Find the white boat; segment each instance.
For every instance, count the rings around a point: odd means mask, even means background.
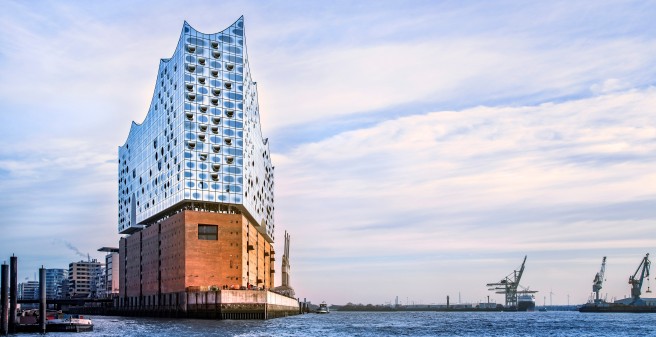
[[[48,319],[46,322],[46,331],[51,332],[84,332],[93,331],[93,324],[91,320],[80,315],[60,315],[56,318]]]
[[[325,301],[319,305],[319,307],[316,312],[318,314],[325,314],[329,313],[329,309]]]

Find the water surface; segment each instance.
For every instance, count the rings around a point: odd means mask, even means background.
[[[526,313],[482,312],[478,313],[414,312],[332,312],[326,315],[310,314],[263,321],[240,321],[226,320],[222,321],[187,319],[141,318],[91,316],[95,325],[95,331],[91,333],[50,333],[58,337],[73,336],[79,337],[90,336],[180,336],[189,337],[212,336],[347,336],[377,337],[382,336],[656,336],[656,314],[625,314],[619,313],[597,314],[584,314],[576,312],[538,312]],[[41,336],[37,334],[22,334],[19,336]]]

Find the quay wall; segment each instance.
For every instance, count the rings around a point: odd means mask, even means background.
[[[300,314],[299,303],[296,299],[287,297],[270,291],[260,290],[217,290],[215,291],[191,291],[166,294],[154,297],[148,296],[115,298],[112,307],[72,307],[66,311],[71,313],[125,316],[165,317],[220,319],[266,319],[290,316]]]

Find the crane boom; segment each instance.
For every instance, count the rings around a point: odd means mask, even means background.
[[[604,279],[606,264],[606,256],[604,256],[602,260],[601,270],[596,274],[594,279],[593,282],[593,291],[595,294],[595,303],[599,303],[601,302],[600,297],[600,291],[602,288]]]
[[[485,285],[488,287],[492,287],[487,290],[494,291],[499,294],[505,294],[506,307],[511,308],[517,308],[517,304],[518,300],[517,296],[519,284],[525,268],[525,264],[527,257],[526,255],[523,261],[519,270],[515,270],[510,274],[498,282],[494,283],[489,283]],[[534,291],[528,291],[532,293]]]
[[[647,253],[645,257],[644,257],[633,275],[629,277],[629,283],[631,286],[631,295],[633,299],[631,304],[637,304],[642,301],[640,298],[642,285],[645,278],[649,278],[650,274],[650,266],[649,253]],[[647,292],[650,292],[649,288]]]
[[[527,258],[526,254],[525,257],[523,261],[519,271],[517,274],[515,282],[518,286],[519,284],[524,271],[526,259],[528,259]]]

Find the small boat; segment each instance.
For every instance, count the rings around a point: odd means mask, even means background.
[[[46,332],[88,332],[93,331],[93,324],[91,320],[81,315],[58,315],[57,318],[48,319],[46,322]]]
[[[538,309],[540,310],[538,311],[543,312],[547,312],[547,308],[546,307],[542,307]]]
[[[319,307],[316,312],[318,314],[325,314],[329,313],[329,309],[325,301],[319,305]]]

